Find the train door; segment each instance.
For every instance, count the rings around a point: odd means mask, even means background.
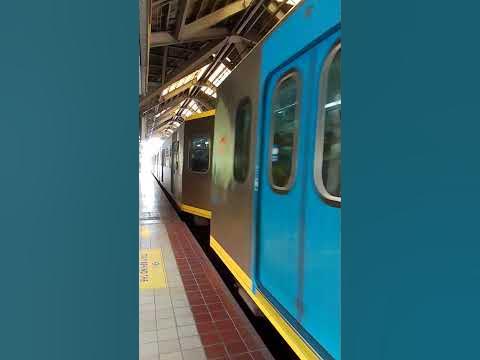
[[[175,152],[176,138],[177,134],[176,133],[172,136],[171,153],[171,179],[171,192],[174,196],[175,192],[175,173],[176,175],[175,166]]]
[[[172,157],[172,192],[175,196],[176,192],[174,191],[176,191],[175,186],[176,188],[176,182],[178,174],[179,166],[179,143],[178,139],[173,142]]]
[[[263,135],[261,181],[259,197],[259,211],[257,279],[260,286],[265,293],[286,316],[296,319],[299,314],[299,276],[302,262],[299,243],[301,239],[299,232],[303,209],[301,176],[304,166],[299,148],[303,146],[306,108],[301,100],[305,92],[304,88],[308,69],[307,58],[300,57],[274,73],[266,84],[265,90],[264,124]]]
[[[340,109],[341,105],[340,88],[340,47],[337,43],[339,36],[335,33],[272,75],[265,88],[264,121],[263,138],[267,140],[263,143],[259,194],[259,213],[257,233],[257,281],[260,288],[284,315],[325,359],[340,358]]]
[[[164,180],[164,174],[165,158],[165,149],[162,149],[161,154],[161,180],[162,184]]]

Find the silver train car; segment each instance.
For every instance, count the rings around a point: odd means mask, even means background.
[[[244,59],[222,84],[218,91],[218,98],[215,123],[215,145],[212,182],[212,208],[214,216],[211,221],[211,244],[219,243],[226,253],[233,257],[236,264],[251,278],[250,270],[252,266],[252,248],[253,190],[255,171],[254,167],[256,142],[255,130],[257,129],[259,89],[258,85],[260,53],[254,50]],[[239,129],[240,122],[235,120],[243,115],[250,113],[248,120],[242,123],[251,123],[247,128]]]
[[[340,219],[341,197],[340,166],[341,156],[341,102],[340,79],[341,39],[340,4],[339,0],[303,0],[268,34],[232,72],[217,90],[211,195],[212,213],[210,228],[210,246],[233,275],[251,306],[260,310],[302,360],[340,360]]]
[[[153,174],[157,181],[173,200],[180,211],[194,215],[195,219],[201,224],[201,219],[211,219],[211,205],[210,196],[212,165],[212,147],[214,132],[214,122],[215,110],[192,115],[168,138],[164,142],[154,158]]]
[[[340,2],[336,0],[302,0],[237,66],[217,90],[217,111],[192,116],[164,143],[155,160],[155,177],[181,210],[210,220],[210,247],[235,278],[240,293],[254,313],[264,315],[301,360],[341,360],[340,343],[340,302],[341,115],[341,31]]]

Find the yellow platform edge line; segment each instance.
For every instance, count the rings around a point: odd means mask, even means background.
[[[252,282],[249,277],[214,238],[210,234],[210,246],[224,263],[240,284],[264,314],[301,360],[320,360],[322,359],[308,344],[301,336],[283,317],[274,307],[262,293],[258,289],[254,294],[252,291]]]
[[[215,115],[216,111],[214,110],[210,110],[208,111],[194,114],[184,119],[185,121],[189,121],[197,119],[200,119],[206,117]]]
[[[202,217],[209,219],[211,219],[211,211],[199,208],[194,207],[189,205],[183,204],[182,203],[180,207],[182,211],[196,215]]]

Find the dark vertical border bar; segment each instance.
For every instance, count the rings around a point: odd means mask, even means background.
[[[136,359],[138,355],[138,68],[138,3],[134,1],[52,0],[3,2],[0,11],[0,320],[0,359]]]
[[[480,185],[479,138],[480,129],[478,99],[480,53],[478,49],[479,5],[469,1],[444,2],[407,0],[399,2],[342,0],[343,55],[342,62],[343,151],[342,258],[342,360],[475,359],[479,357],[478,340],[480,317],[480,252],[479,221]]]

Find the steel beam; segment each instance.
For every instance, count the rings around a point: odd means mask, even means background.
[[[170,92],[163,96],[161,96],[160,101],[166,101],[184,92],[197,83],[197,81],[198,80],[194,79],[189,82],[184,84],[176,89]]]
[[[196,19],[198,19],[202,14],[205,10],[207,6],[207,4],[210,2],[207,0],[201,0],[200,8],[199,9],[196,15]]]
[[[148,104],[157,101],[163,90],[175,82],[186,76],[205,65],[210,60],[210,56],[214,53],[218,53],[223,46],[228,43],[228,39],[225,39],[217,44],[208,48],[199,55],[193,59],[185,67],[181,69],[170,79],[165,83],[150,94],[141,100],[141,104],[142,112],[147,110]]]
[[[183,36],[178,39],[174,38],[170,33],[166,32],[155,32],[151,33],[150,47],[158,47],[192,42],[197,41],[205,41],[215,39],[219,39],[228,36],[228,30],[224,28],[211,28],[195,33],[188,33],[187,36]]]
[[[248,46],[244,43],[246,42],[241,42],[239,41],[234,44],[235,47],[240,56],[240,58],[243,58],[244,56],[244,54],[248,48]]]
[[[285,16],[285,14],[281,9],[280,11],[280,6],[273,2],[270,2],[267,6],[267,10],[274,16],[279,20]]]
[[[216,98],[212,97],[201,91],[200,91],[193,97],[195,100],[201,104],[206,108],[210,110],[210,109],[214,109],[216,104]]]
[[[176,111],[176,107],[181,103],[188,98],[188,94],[183,94],[185,95],[179,96],[172,101],[166,104],[163,108],[159,108],[159,111],[167,110],[165,113],[156,118],[155,119],[156,122],[161,122],[168,118],[172,116],[172,112],[174,115]]]
[[[187,52],[191,54],[192,53],[193,53],[197,51],[189,48],[178,46],[169,46],[170,48],[175,50]]]
[[[189,24],[183,26],[183,29],[180,38],[188,38],[204,30],[208,29],[229,17],[230,17],[247,8],[251,4],[252,0],[238,0],[234,2],[227,5],[222,8],[215,11]]]
[[[166,32],[152,32],[150,38],[150,46],[153,47],[164,46],[177,43],[178,42],[170,33]]]
[[[149,44],[150,22],[150,0],[140,0],[139,4],[140,20],[140,86],[140,91],[142,95],[146,94],[148,90],[148,81],[149,59],[149,52],[150,48]]]
[[[228,29],[221,27],[216,28],[208,28],[201,30],[196,31],[192,31],[185,29],[183,34],[179,41],[180,43],[184,43],[198,41],[204,41],[214,39],[222,39],[229,35]]]
[[[179,0],[178,3],[177,21],[175,29],[174,36],[175,39],[179,39],[182,35],[183,29],[186,19],[191,1],[192,0]]]
[[[252,9],[248,10],[243,14],[242,18],[239,22],[235,27],[234,33],[237,34],[243,34],[243,29],[244,29],[266,0],[260,0]],[[259,19],[258,15],[255,21],[255,22]]]
[[[150,53],[150,58],[155,59],[157,64],[152,64],[155,65],[161,65],[161,64],[163,60],[164,53],[162,50],[161,54]],[[188,58],[187,54],[184,56],[173,55],[171,50],[168,54],[168,59],[182,60],[183,61],[187,60]],[[170,50],[173,48],[170,46],[168,46],[169,50]]]
[[[164,4],[165,3],[169,1],[167,0],[155,0],[157,1],[153,1],[152,4],[152,9],[159,6]]]
[[[176,107],[175,109],[167,111],[159,117],[158,117],[151,128],[154,132],[155,131],[169,124],[170,120],[175,117],[177,111]]]
[[[161,81],[162,85],[165,83],[166,77],[167,64],[168,54],[168,47],[167,45],[164,49],[162,67],[162,77]]]
[[[198,84],[200,86],[204,86],[209,88],[215,91],[216,91],[216,88],[214,84],[207,79],[205,79],[201,80]]]

